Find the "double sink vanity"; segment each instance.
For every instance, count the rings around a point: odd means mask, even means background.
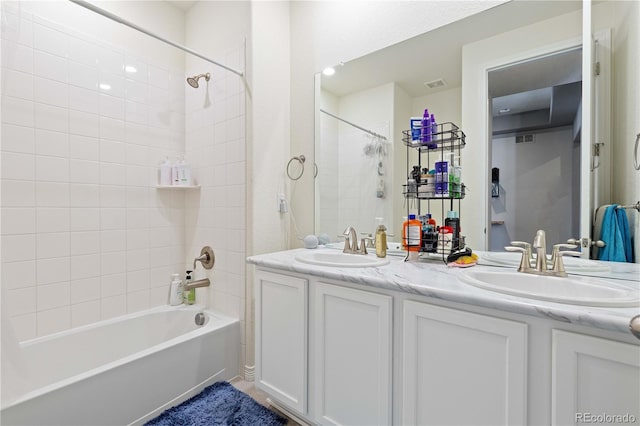
[[[255,265],[256,387],[268,393],[275,405],[301,420],[311,424],[377,425],[382,424],[462,425],[577,424],[595,420],[612,423],[640,423],[640,341],[630,331],[630,320],[640,313],[639,264],[617,264],[565,258],[566,277],[516,272],[520,258],[516,253],[479,253],[479,264],[470,268],[451,268],[440,262],[404,262],[405,257],[345,254],[335,248],[322,247],[314,250],[298,249],[249,257],[248,262]],[[598,277],[581,275],[597,273]]]

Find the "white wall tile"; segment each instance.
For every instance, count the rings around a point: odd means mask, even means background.
[[[76,280],[100,276],[101,267],[100,256],[97,254],[91,254],[89,255],[82,255],[71,257],[71,280]]]
[[[58,282],[68,282],[70,279],[70,257],[59,257],[61,258],[41,259],[37,259],[36,264],[37,271],[36,279],[38,286]]]
[[[92,43],[76,37],[70,37],[68,41],[68,46],[69,58],[73,61],[92,68],[97,68],[98,65],[97,60],[96,46]]]
[[[2,96],[2,123],[13,124],[21,126],[33,127],[35,123],[34,116],[34,104],[32,101],[6,96]]]
[[[135,102],[127,101],[125,103],[125,119],[129,122],[144,125],[148,124],[148,110],[147,105]]]
[[[12,326],[13,331],[18,341],[23,341],[31,339],[37,337],[37,325],[36,316],[35,312],[30,314],[13,316],[10,319]]]
[[[74,256],[90,254],[99,253],[100,249],[100,235],[99,231],[79,231],[77,232],[70,232],[70,255]]]
[[[118,295],[111,297],[103,297],[101,300],[101,319],[107,319],[119,316],[126,314],[126,295]]]
[[[95,161],[78,160],[72,159],[69,162],[69,181],[73,183],[92,184],[96,184],[100,183],[100,173],[99,162]]]
[[[100,207],[112,208],[119,207],[126,207],[126,188],[122,186],[114,186],[100,185]]]
[[[168,287],[157,287],[153,288],[153,286],[149,291],[149,302],[150,306],[155,306],[167,304],[169,303],[169,292]]]
[[[38,23],[34,23],[34,48],[40,50],[62,57],[68,57],[69,43],[69,37],[65,34],[59,31],[47,27]]]
[[[119,98],[125,98],[125,80],[123,76],[104,72],[100,72],[99,77],[99,90],[101,93]]]
[[[70,221],[70,231],[96,231],[100,229],[100,209],[96,208],[71,208],[69,213]]]
[[[68,207],[70,202],[70,189],[68,183],[44,182],[36,182],[36,205],[39,207]]]
[[[69,329],[71,326],[71,319],[70,306],[67,306],[59,308],[43,311],[37,313],[37,332],[38,336],[42,336]]]
[[[69,184],[69,207],[100,207],[100,198],[99,187],[98,185],[84,184]]]
[[[126,231],[121,229],[122,230],[105,230],[100,232],[100,247],[103,254],[107,252],[120,252],[126,250]],[[122,272],[119,269],[118,272]],[[115,271],[110,273],[116,273]]]
[[[137,270],[128,272],[127,273],[126,283],[127,287],[127,293],[143,290],[149,290],[149,277],[148,270]]]
[[[125,54],[125,75],[129,78],[145,83],[149,82],[148,81],[148,65],[139,59]],[[135,70],[135,72],[126,71],[130,68]]]
[[[122,295],[126,293],[126,276],[123,272],[122,274],[117,274],[109,275],[103,274],[101,278],[101,297],[103,298],[110,297],[118,295]]]
[[[110,73],[114,74],[118,74],[122,75],[124,72],[123,68],[124,66],[124,56],[122,53],[114,51],[114,50],[102,47],[98,47],[96,48],[98,67],[101,71]]]
[[[38,207],[36,210],[36,230],[38,233],[61,232],[68,232],[70,229],[70,210],[67,208],[58,208]]]
[[[69,86],[69,108],[71,109],[93,114],[98,114],[100,110],[99,107],[99,95],[97,91],[75,86]]]
[[[101,319],[100,310],[101,312],[101,303],[99,299],[86,302],[79,303],[71,306],[71,327],[77,327],[96,322]]]
[[[69,132],[73,134],[87,136],[97,138],[100,134],[99,125],[100,123],[98,115],[79,111],[71,110],[69,113]]]
[[[125,83],[125,100],[138,103],[146,103],[147,99],[147,95],[148,87],[147,85],[131,79],[126,78]]]
[[[169,73],[167,70],[156,67],[151,65],[148,67],[149,79],[149,84],[163,89],[168,89],[169,85]]]
[[[3,95],[8,96],[15,97],[27,100],[34,100],[34,79],[32,74],[22,72],[9,69],[2,69],[3,87]]]
[[[123,120],[114,119],[109,117],[100,116],[99,133],[101,139],[105,139],[116,140],[121,141],[125,139],[125,128]]]
[[[36,264],[35,260],[30,260],[26,261],[2,263],[2,284],[4,289],[14,289],[36,286]]]
[[[33,73],[34,65],[34,51],[31,47],[15,43],[11,41],[2,39],[1,44],[1,54],[2,66],[14,70],[21,71],[27,73]]]
[[[127,243],[127,250],[133,250],[146,249],[149,245],[149,240],[148,236],[149,232],[147,229],[131,229],[126,231]]]
[[[13,235],[3,236],[1,240],[2,248],[2,262],[26,261],[34,258],[35,248],[36,250],[35,235]]]
[[[33,128],[8,124],[2,124],[2,151],[6,151],[26,153],[35,153],[35,132]]]
[[[130,313],[141,311],[149,308],[149,304],[150,294],[148,289],[146,290],[138,291],[127,294],[127,312]]]
[[[3,27],[2,38],[6,39],[28,46],[33,46],[33,24],[32,20],[19,13],[19,9],[14,11],[15,13],[10,12],[8,7],[5,7],[2,12],[3,14]]]
[[[34,100],[37,102],[60,107],[68,108],[69,104],[69,89],[67,84],[41,77],[34,77]]]
[[[69,121],[70,117],[68,109],[40,103],[35,103],[35,127],[39,128],[61,132],[69,132]]]
[[[52,258],[57,257],[66,257],[70,255],[70,236],[69,232],[62,232],[60,233],[38,233],[36,239],[36,255],[38,259]]]
[[[98,90],[99,78],[99,73],[97,69],[70,60],[69,65],[69,84],[91,90]]]
[[[69,137],[69,157],[73,159],[96,160],[95,161],[99,160],[99,139],[83,136],[70,134]]]
[[[40,155],[62,157],[69,157],[69,137],[68,133],[49,131],[51,130],[36,129],[35,132],[36,154]]]
[[[148,276],[149,260],[148,249],[142,249],[138,250],[127,250],[126,254],[127,270],[129,272],[134,271],[138,271],[142,270],[147,276],[146,280],[148,284]]]
[[[108,117],[119,120],[124,120],[124,99],[116,97],[105,94],[100,94],[100,114],[103,116]]]
[[[2,235],[30,234],[35,233],[35,213],[36,209],[32,207],[28,207],[24,208],[20,207],[7,207],[1,209],[1,219]]]
[[[68,83],[68,60],[65,58],[41,51],[36,50],[34,53],[34,62],[33,71],[35,75],[65,83]]]
[[[132,165],[141,165],[145,166],[156,165],[155,159],[149,158],[149,149],[147,146],[129,143],[126,144],[126,160],[127,164]]]
[[[100,281],[100,277],[93,277],[91,278],[76,280],[72,280],[70,284],[70,300],[72,305],[75,304],[99,299],[101,290]]]
[[[7,314],[10,317],[36,312],[37,308],[36,301],[36,287],[28,287],[24,288],[12,289],[6,291],[6,297],[12,302],[6,304]]]
[[[126,148],[123,142],[101,139],[100,142],[100,161],[103,162],[124,164],[126,161]]]
[[[100,172],[100,184],[105,185],[126,185],[126,167],[120,164],[110,163],[102,163],[101,161],[99,170]]]
[[[42,181],[61,182],[69,182],[69,162],[68,158],[45,156],[36,155],[36,180]]]
[[[70,282],[59,283],[37,286],[37,303],[38,311],[41,311],[70,305]]]

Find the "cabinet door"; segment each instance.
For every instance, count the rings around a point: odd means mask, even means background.
[[[526,423],[527,324],[410,301],[406,301],[403,309],[402,425],[517,425]]]
[[[316,283],[314,293],[314,315],[312,324],[315,344],[314,393],[315,420],[320,424],[337,425],[382,425],[391,423],[391,358],[392,332],[391,327],[392,297],[323,283]]]
[[[608,424],[634,423],[640,420],[640,346],[557,330],[553,330],[552,339],[552,425],[568,425],[589,423]]]
[[[268,393],[282,403],[299,413],[305,414],[307,406],[307,280],[258,270],[255,276],[255,315],[256,371],[256,387]]]

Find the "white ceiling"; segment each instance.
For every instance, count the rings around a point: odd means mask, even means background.
[[[179,0],[172,0],[174,1],[165,0],[169,3],[182,10],[186,12],[188,10],[194,5],[198,2],[197,1]]]

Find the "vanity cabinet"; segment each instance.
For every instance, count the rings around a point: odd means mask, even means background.
[[[300,278],[258,270],[255,276],[256,378],[256,387],[264,391],[297,413],[304,415],[307,410],[307,349],[308,337],[307,316],[308,280]]]
[[[414,301],[405,301],[403,306],[402,373],[403,404],[401,425],[526,425],[527,357],[527,324]]]
[[[392,297],[385,295],[319,282],[313,284],[313,309],[310,321],[314,338],[314,371],[313,378],[315,419],[320,425],[388,425],[392,423],[391,417],[392,397],[391,387],[392,355]]]
[[[559,330],[552,330],[552,425],[561,425],[587,423],[612,424],[635,423],[640,420],[640,346]]]

